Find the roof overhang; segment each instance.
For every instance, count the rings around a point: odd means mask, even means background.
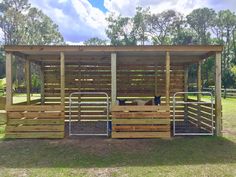
[[[126,58],[132,60],[132,58],[138,58],[140,61],[143,57],[147,62],[147,59],[158,59],[165,58],[166,52],[170,52],[171,60],[178,60],[181,58],[181,62],[195,62],[201,60],[213,55],[217,52],[222,52],[224,46],[220,45],[157,45],[135,46],[82,46],[60,45],[7,45],[4,47],[6,52],[10,52],[16,55],[21,56],[27,56],[27,58],[37,61],[48,60],[59,60],[60,52],[64,52],[65,56],[65,60],[87,59],[91,58],[95,59],[97,58],[101,59],[110,58],[111,53],[117,53],[119,58]]]

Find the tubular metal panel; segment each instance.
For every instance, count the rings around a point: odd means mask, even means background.
[[[176,92],[173,97],[173,135],[176,136],[180,135],[185,136],[203,135],[209,135],[213,136],[214,134],[213,130],[214,132],[213,115],[213,96],[211,92]],[[177,104],[187,104],[185,105],[192,104],[211,104],[211,132],[197,132],[199,133],[193,132],[176,132],[176,111],[175,109]],[[176,101],[176,96],[181,94],[202,94],[209,95],[211,97],[211,101],[209,102],[201,102],[203,101],[197,102],[199,101],[193,102],[185,102],[181,101],[181,102]]]
[[[74,92],[70,94],[69,99],[69,136],[74,136],[72,135],[81,136],[109,136],[109,97],[107,93],[103,92]],[[73,103],[77,103],[75,104],[79,106],[81,105],[92,104],[105,104],[106,106],[106,133],[73,133],[72,130],[72,116],[73,118],[72,111],[72,107]],[[95,102],[85,102],[73,102],[72,99],[74,95],[104,95],[106,98],[106,102],[99,102],[101,103]],[[80,119],[80,113],[79,111],[78,116]],[[100,120],[103,121],[104,123],[104,120]]]

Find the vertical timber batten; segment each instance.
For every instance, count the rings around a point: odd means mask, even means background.
[[[30,61],[26,58],[25,69],[26,86],[27,100],[27,104],[30,104],[30,100],[31,100],[30,96],[31,84],[31,73],[30,69],[31,69],[30,65],[31,65]]]
[[[6,53],[6,104],[7,106],[12,105],[13,101],[13,97],[12,92],[13,94],[12,83],[12,63],[13,65],[12,60],[12,53]]]
[[[111,53],[111,99],[112,105],[116,105],[117,89],[117,84],[116,75],[117,65],[116,67],[117,63],[117,54],[115,53]]]
[[[215,59],[215,100],[216,122],[216,132],[215,132],[217,136],[221,136],[223,134],[221,133],[222,127],[222,113],[221,96],[221,54],[220,52],[216,52]]]
[[[65,59],[64,52],[61,52],[60,55],[60,76],[61,84],[60,82],[61,86],[61,105],[64,106],[65,104]]]
[[[170,52],[166,52],[166,105],[169,105],[170,101]]]

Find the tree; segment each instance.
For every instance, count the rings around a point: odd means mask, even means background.
[[[136,13],[132,19],[133,23],[133,28],[131,33],[135,36],[136,40],[141,42],[142,46],[143,45],[146,43],[144,42],[148,40],[148,20],[150,17],[150,12],[149,8],[145,9],[140,8],[142,7],[137,7],[136,9]]]
[[[3,0],[0,4],[0,27],[3,32],[4,36],[4,44],[59,44],[63,43],[63,38],[58,29],[58,26],[47,16],[41,11],[35,8],[31,8],[31,7],[27,0]]]
[[[169,10],[158,14],[154,14],[150,16],[149,21],[149,30],[152,36],[153,45],[154,44],[162,44],[160,45],[167,44],[171,44],[171,35],[175,26],[177,21],[180,21],[180,17],[179,13],[178,13],[173,10]]]
[[[98,37],[95,37],[91,38],[85,41],[84,44],[87,45],[106,45],[107,43],[107,41],[99,38]]]
[[[112,14],[111,13],[107,19],[106,17],[107,23],[108,21],[108,26],[106,30],[106,34],[108,38],[109,38],[112,45],[136,45],[137,41],[134,34],[132,32],[132,20],[128,17],[122,17],[121,15],[117,16],[113,13]]]
[[[214,24],[216,13],[213,9],[205,8],[194,9],[188,16],[187,14],[187,21],[191,28],[194,29],[198,36],[198,40],[199,44],[208,44],[209,42],[210,35],[210,31],[209,31]]]

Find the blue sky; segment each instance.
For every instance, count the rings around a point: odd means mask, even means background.
[[[236,0],[28,0],[32,5],[42,10],[46,14],[53,19],[54,22],[59,25],[59,29],[64,37],[65,41],[69,44],[82,44],[82,42],[92,37],[98,37],[106,39],[105,30],[107,24],[105,18],[111,12],[115,12],[122,15],[127,16],[131,16],[135,14],[135,9],[137,6],[146,7],[150,7],[150,10],[154,13],[158,13],[164,10],[173,9],[182,13],[187,14],[194,9],[198,8],[207,7],[215,9],[216,11],[224,9],[229,9],[236,12]]]

